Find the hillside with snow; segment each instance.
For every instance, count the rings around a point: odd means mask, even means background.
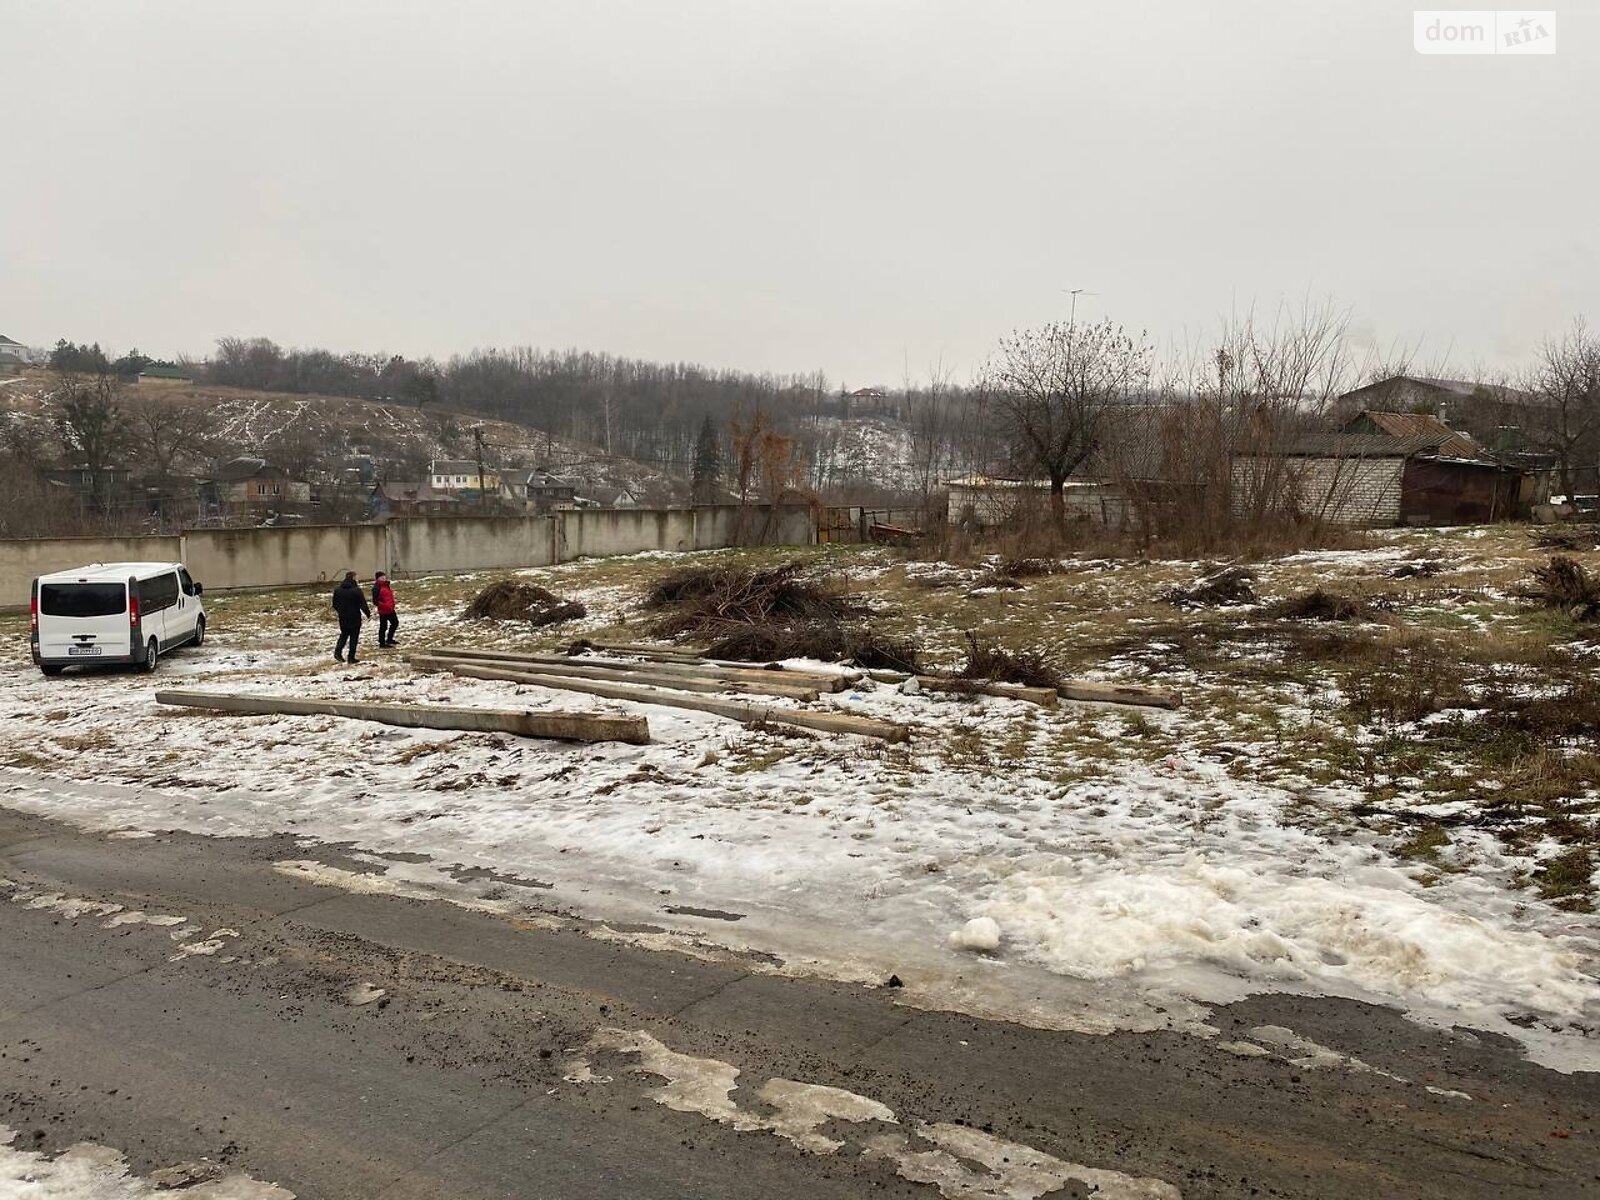
[[[899,418],[880,416],[846,418],[820,415],[807,418],[800,441],[809,451],[811,485],[819,490],[865,485],[908,490],[921,486],[921,477],[915,463],[914,442],[910,428]]]
[[[574,481],[580,494],[607,504],[619,502],[652,505],[684,502],[687,483],[664,470],[605,452],[596,446],[513,423],[440,410],[351,398],[264,392],[184,382],[157,381],[125,385],[120,402],[134,414],[143,406],[200,406],[208,417],[201,434],[182,445],[173,468],[202,475],[218,462],[242,456],[261,457],[314,479],[328,476],[347,458],[371,456],[383,477],[393,480],[421,480],[432,459],[475,455],[473,427],[481,427],[486,463],[498,467],[534,467]],[[60,446],[55,434],[54,380],[47,372],[38,371],[10,380],[0,391],[0,423],[13,430],[10,442],[37,445],[42,457],[53,458]]]

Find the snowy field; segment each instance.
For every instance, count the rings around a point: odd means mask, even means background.
[[[898,562],[879,550],[815,552],[819,568],[846,573],[893,623],[947,657],[967,627],[1047,646],[1082,674],[1183,687],[1187,704],[1177,712],[1066,704],[1053,711],[1005,699],[913,695],[869,682],[818,703],[914,725],[909,745],[759,731],[710,715],[607,701],[525,685],[413,673],[395,653],[368,646],[358,668],[334,664],[322,597],[290,592],[215,599],[208,646],[166,657],[159,678],[113,672],[44,680],[16,649],[6,658],[0,720],[0,803],[102,829],[236,835],[301,834],[309,850],[281,868],[347,887],[445,897],[515,916],[583,922],[591,933],[709,955],[746,954],[755,968],[879,984],[898,974],[905,1001],[1084,1031],[1177,1027],[1207,1037],[1209,1007],[1260,992],[1345,996],[1393,1006],[1424,1021],[1502,1032],[1557,1070],[1600,1070],[1600,998],[1594,921],[1581,902],[1559,907],[1529,883],[1552,839],[1449,823],[1448,842],[1414,850],[1415,827],[1372,818],[1369,809],[1435,807],[1441,822],[1465,800],[1438,801],[1364,763],[1340,774],[1327,714],[1340,685],[1308,669],[1283,676],[1281,647],[1239,649],[1248,677],[1178,662],[1164,632],[1187,620],[1237,637],[1240,614],[1181,616],[1150,599],[1165,584],[1194,576],[1195,564],[1070,563],[1068,572],[1021,588],[988,586],[984,568]],[[579,746],[310,718],[234,716],[165,709],[151,699],[157,684],[228,691],[648,714],[651,745]],[[490,576],[402,584],[402,649],[444,644],[551,645],[599,630],[634,630],[638,582],[681,558],[650,556],[529,571],[524,575],[589,605],[590,616],[536,640],[499,628],[456,624],[462,601]],[[1430,535],[1425,549],[1452,555],[1469,597],[1416,598],[1431,629],[1465,640],[1516,616],[1503,594],[1522,561],[1499,541]],[[1422,534],[1359,550],[1297,556],[1262,568],[1262,588],[1381,575],[1415,556]],[[361,872],[319,864],[311,844],[345,845]],[[926,586],[918,577],[955,572],[961,586]],[[1358,721],[1350,742],[1374,736]]]

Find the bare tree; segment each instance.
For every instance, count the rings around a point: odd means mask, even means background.
[[[162,477],[170,475],[175,461],[183,455],[201,456],[209,452],[208,435],[212,425],[211,416],[199,401],[135,395],[124,403],[130,440],[145,461]]]
[[[951,373],[940,360],[930,368],[927,386],[921,389],[914,388],[908,376],[905,382],[905,392],[912,458],[911,466],[920,496],[920,506],[925,524],[933,515],[932,496],[939,483],[939,474],[949,460],[952,434],[955,423],[951,393]]]
[[[304,422],[290,422],[271,435],[261,449],[271,463],[283,469],[292,481],[308,481],[331,460],[333,453],[324,436]]]
[[[1134,337],[1108,319],[1085,325],[1055,323],[1003,337],[985,375],[985,388],[993,397],[995,409],[1009,434],[1015,458],[1024,471],[1049,480],[1053,518],[1059,532],[1066,532],[1065,483],[1096,448],[1108,410],[1125,400],[1148,378],[1152,352],[1142,333]]]
[[[1160,392],[1167,408],[1161,421],[1147,423],[1150,436],[1159,438],[1164,487],[1135,492],[1136,514],[1147,537],[1155,531],[1175,533],[1186,550],[1207,551],[1224,539],[1233,543],[1291,520],[1316,515],[1304,513],[1296,462],[1285,452],[1298,437],[1324,423],[1333,402],[1359,376],[1349,344],[1349,313],[1331,302],[1306,300],[1280,309],[1270,322],[1259,321],[1253,312],[1226,319],[1217,335],[1184,351],[1169,368]]]
[[[1580,468],[1594,466],[1597,456],[1596,440],[1600,437],[1600,339],[1580,317],[1562,336],[1545,340],[1525,389],[1530,395],[1528,415],[1536,445],[1555,456],[1561,491],[1570,498],[1576,490]]]
[[[111,498],[107,474],[130,443],[126,418],[120,404],[121,387],[117,377],[108,371],[88,376],[64,372],[58,374],[58,385],[54,393],[54,420],[58,435],[69,453],[81,462],[89,474],[91,500],[100,512],[109,512]]]

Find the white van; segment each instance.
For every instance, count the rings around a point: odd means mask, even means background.
[[[69,665],[95,663],[132,663],[154,672],[161,653],[184,644],[202,645],[206,626],[201,585],[193,581],[183,564],[144,562],[99,563],[35,578],[31,595],[31,645],[33,661],[47,675],[56,675]]]

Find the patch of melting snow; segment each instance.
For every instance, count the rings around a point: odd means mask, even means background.
[[[832,1154],[843,1148],[847,1143],[824,1136],[818,1131],[831,1121],[840,1120],[855,1123],[875,1121],[897,1123],[892,1110],[881,1103],[843,1089],[778,1078],[767,1080],[757,1094],[758,1098],[776,1111],[767,1128],[807,1152],[817,1154]]]
[[[336,867],[311,859],[277,861],[272,866],[280,873],[308,882],[359,893],[427,900],[447,899],[461,907],[501,915],[521,913],[520,906],[509,901],[473,898],[445,872],[426,864],[410,863],[398,864],[384,863],[382,871],[362,872]]]
[[[825,1155],[840,1152],[850,1143],[819,1132],[831,1122],[901,1126],[897,1115],[886,1105],[848,1090],[778,1078],[770,1079],[753,1095],[768,1112],[743,1107],[735,1097],[740,1070],[731,1063],[674,1052],[647,1032],[609,1028],[597,1031],[588,1044],[587,1053],[611,1052],[639,1056],[630,1070],[665,1080],[649,1098],[675,1111],[697,1114],[742,1132],[766,1132],[784,1138],[806,1153]],[[1035,1200],[1074,1182],[1085,1184],[1098,1200],[1182,1200],[1179,1189],[1166,1181],[1063,1161],[1033,1148],[964,1126],[941,1123],[914,1123],[909,1132],[902,1128],[861,1136],[860,1153],[864,1159],[888,1161],[905,1180],[935,1185],[947,1200]],[[596,1075],[586,1057],[573,1062],[565,1080],[574,1083],[607,1083],[611,1077]]]
[[[889,1159],[903,1178],[936,1186],[947,1200],[1034,1200],[1073,1182],[1085,1184],[1097,1200],[1182,1200],[1179,1189],[1164,1181],[1070,1163],[966,1126],[941,1123],[916,1125],[916,1135],[938,1148],[930,1150],[913,1148],[905,1138],[883,1134],[868,1141],[867,1157]],[[975,1170],[969,1163],[980,1164],[983,1170]]]
[[[149,914],[139,909],[117,913],[101,926],[106,929],[135,924],[146,924],[157,927],[165,927],[183,924],[188,919],[182,916],[161,914]]]
[[[177,953],[170,956],[168,960],[174,962],[197,956],[214,956],[225,947],[226,943],[223,939],[217,938],[180,944],[177,949]]]
[[[123,1152],[90,1142],[79,1142],[53,1156],[15,1148],[16,1131],[0,1124],[0,1197],[46,1200],[154,1200],[179,1194],[186,1200],[295,1200],[294,1193],[271,1183],[256,1180],[247,1174],[207,1164],[185,1164],[141,1178],[131,1172]],[[190,1186],[182,1186],[186,1180],[201,1180]],[[176,1183],[181,1192],[169,1191]]]

